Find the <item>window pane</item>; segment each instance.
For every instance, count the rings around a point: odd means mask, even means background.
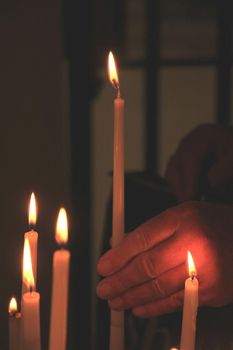
[[[186,59],[190,58],[195,59],[204,59],[216,56],[216,6],[215,1],[209,0],[197,0],[193,1],[179,0],[163,0],[161,3],[161,36],[160,40],[161,46],[161,58],[166,59]]]

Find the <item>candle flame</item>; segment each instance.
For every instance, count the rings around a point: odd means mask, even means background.
[[[24,244],[23,261],[23,280],[29,290],[34,288],[35,286],[35,282],[33,273],[31,255],[30,246],[28,238],[25,238]]]
[[[17,302],[15,297],[12,297],[10,301],[8,310],[9,314],[15,314],[17,311]]]
[[[55,237],[58,244],[66,244],[68,240],[68,223],[66,211],[64,208],[61,208],[59,212],[57,221],[56,230],[56,235]]]
[[[108,57],[108,71],[109,79],[113,86],[118,90],[119,90],[119,81],[118,76],[117,69],[114,57],[112,52],[110,50]]]
[[[188,251],[187,253],[188,269],[190,278],[191,277],[196,276],[196,270],[194,262],[192,255],[190,251]]]
[[[35,196],[34,192],[32,192],[30,199],[29,207],[28,212],[28,218],[30,227],[32,225],[34,226],[36,224],[37,218],[37,208]]]

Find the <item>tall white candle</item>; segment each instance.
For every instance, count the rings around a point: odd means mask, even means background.
[[[15,298],[13,298],[10,300],[9,307],[9,350],[20,350],[20,329],[21,315],[17,310],[17,303]]]
[[[32,266],[34,278],[35,283],[33,289],[34,290],[36,289],[37,271],[37,260],[38,240],[38,233],[34,230],[35,224],[36,226],[37,214],[37,208],[36,201],[34,193],[31,194],[31,195],[28,212],[28,216],[29,226],[31,230],[25,233],[24,236],[24,240],[28,239],[30,247],[31,256],[32,262]],[[22,277],[22,295],[27,291],[27,287],[25,283],[24,284],[24,280]]]
[[[50,326],[49,350],[66,350],[67,326],[67,307],[68,301],[69,279],[70,253],[67,249],[61,249],[56,251],[55,252],[53,258],[53,272],[52,295],[51,307]],[[62,247],[67,244],[68,236],[68,227],[66,211],[62,208],[59,213],[57,222],[56,233],[56,240],[58,244]]]
[[[188,256],[189,276],[185,282],[185,291],[184,298],[183,315],[182,324],[181,343],[180,350],[195,350],[196,326],[196,321],[198,306],[198,292],[199,284],[198,280],[196,276],[196,272],[194,264],[191,253],[188,251]]]
[[[26,237],[24,247],[23,270],[24,283],[29,291],[23,294],[22,305],[23,312],[22,323],[22,346],[23,350],[41,350],[40,333],[40,294],[34,291],[34,279],[32,267],[30,248],[29,242]]]
[[[120,88],[118,76],[113,54],[110,51],[108,61],[108,69],[110,81],[117,90],[117,97],[114,101],[114,130],[113,175],[113,208],[112,231],[112,246],[114,247],[118,245],[124,236],[124,101],[120,95]],[[120,311],[111,310],[110,339],[110,350],[124,350],[124,313]]]

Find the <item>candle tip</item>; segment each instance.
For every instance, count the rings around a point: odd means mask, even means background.
[[[17,302],[15,297],[12,297],[10,301],[8,311],[10,316],[14,316],[17,312]]]
[[[31,195],[29,205],[28,212],[28,216],[29,226],[31,230],[33,230],[36,224],[37,218],[37,207],[36,200],[34,192],[32,192]]]
[[[56,229],[56,233],[55,237],[58,244],[62,246],[66,245],[68,240],[68,222],[66,210],[63,208],[61,208],[59,212],[57,222]]]
[[[118,95],[118,99],[120,96],[120,86],[118,76],[117,69],[114,57],[112,52],[110,50],[108,58],[108,71],[109,79],[112,84],[117,91]]]
[[[194,262],[192,255],[190,251],[188,251],[187,254],[188,269],[190,278],[194,279],[195,276],[196,278],[196,270]]]

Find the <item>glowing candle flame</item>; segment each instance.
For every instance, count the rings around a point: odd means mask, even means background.
[[[67,243],[68,239],[68,223],[66,211],[64,208],[61,208],[59,212],[57,221],[56,230],[56,235],[55,237],[58,244],[62,245]]]
[[[15,315],[13,314],[17,313],[17,302],[15,297],[12,297],[10,301],[8,311],[10,315]]]
[[[187,256],[188,266],[189,276],[192,277],[196,276],[196,270],[193,258],[190,251],[188,251]]]
[[[23,262],[23,280],[29,291],[35,287],[35,283],[32,266],[31,255],[30,246],[28,238],[26,238],[24,242]]]
[[[108,58],[108,71],[109,79],[113,86],[118,90],[119,90],[119,81],[118,76],[117,69],[114,57],[112,52],[110,50]]]
[[[29,226],[34,226],[36,225],[37,215],[37,207],[36,203],[35,194],[32,192],[29,205],[28,214]]]

